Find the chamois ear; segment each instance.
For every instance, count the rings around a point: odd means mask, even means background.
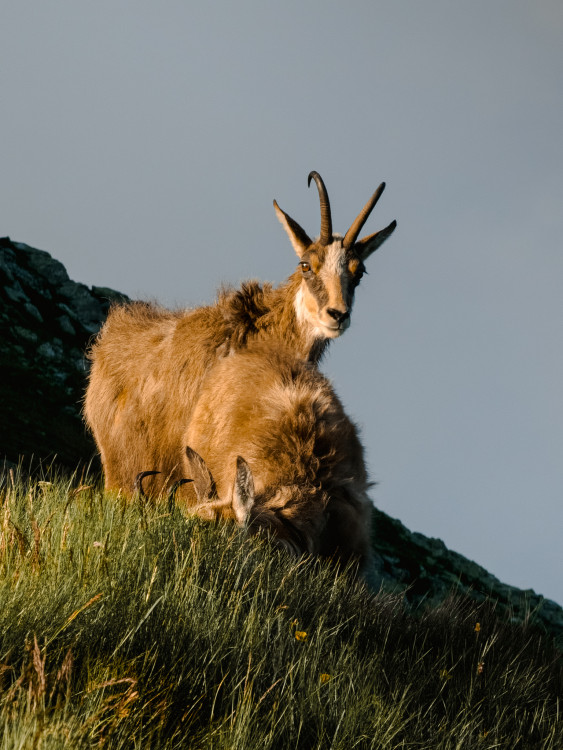
[[[389,226],[360,240],[355,243],[354,248],[363,262],[373,253],[373,252],[379,248],[388,237],[392,234],[396,227],[397,223],[394,219]]]
[[[195,451],[186,445],[185,452],[186,456],[185,463],[185,474],[193,480],[193,484],[199,503],[203,503],[212,500],[217,499],[217,492],[215,482],[203,458]]]
[[[237,468],[235,481],[233,491],[232,507],[239,525],[244,525],[248,518],[251,509],[254,503],[255,493],[253,476],[250,468],[248,464],[242,457],[237,456]]]
[[[274,199],[273,203],[278,219],[285,230],[298,257],[301,258],[308,247],[313,243],[306,233],[300,226],[300,225],[281,209]]]

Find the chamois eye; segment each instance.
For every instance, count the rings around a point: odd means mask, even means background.
[[[358,281],[363,277],[363,275],[367,273],[367,272],[364,265],[360,264],[356,271],[355,275]]]
[[[348,269],[351,274],[355,276],[361,276],[363,271],[363,263],[362,265],[358,258],[354,258],[349,261],[348,265]]]
[[[363,275],[367,272],[363,263],[359,263],[353,260],[349,265],[349,270],[352,275],[351,283],[354,287],[358,285]]]
[[[309,263],[305,262],[301,262],[299,265],[303,273],[308,273],[311,269],[311,267]]]

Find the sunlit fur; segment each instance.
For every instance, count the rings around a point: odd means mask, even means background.
[[[347,416],[329,381],[317,369],[284,350],[258,345],[224,359],[214,367],[204,382],[191,421],[177,450],[186,444],[203,457],[215,481],[217,496],[225,503],[217,503],[219,515],[234,517],[231,507],[237,479],[237,456],[242,456],[250,467],[254,481],[254,503],[250,508],[246,521],[252,531],[265,530],[294,553],[308,552],[347,561],[353,557],[365,562],[369,546],[370,501],[367,496],[368,482],[362,446],[355,426]],[[186,485],[180,490],[187,505],[201,504],[202,498],[196,498],[192,485]],[[184,475],[189,478],[198,468],[184,458]]]
[[[331,339],[340,335],[348,326],[354,291],[363,272],[363,262],[393,231],[395,224],[344,249],[340,235],[333,235],[331,243],[324,246],[310,239],[276,204],[276,212],[300,258],[297,270],[279,287],[251,281],[242,284],[239,289],[224,288],[213,305],[184,310],[172,311],[150,303],[137,302],[113,307],[90,352],[91,368],[84,406],[85,419],[94,436],[101,456],[107,489],[123,489],[124,494],[132,494],[136,475],[141,471],[158,467],[162,473],[146,481],[147,492],[155,496],[177,476],[177,444],[190,419],[204,377],[221,359],[254,343],[266,342],[273,347],[283,345],[299,358],[317,364]]]
[[[155,494],[175,477],[178,441],[190,418],[204,376],[222,358],[254,341],[268,341],[272,346],[285,345],[301,358],[317,362],[327,342],[311,335],[309,328],[299,324],[294,304],[296,291],[301,283],[300,272],[277,289],[254,282],[244,283],[239,291],[225,290],[220,294],[215,305],[190,310],[172,311],[151,303],[132,303],[113,307],[90,353],[91,368],[84,406],[85,419],[93,434],[100,452],[107,489],[123,489],[125,495],[133,492],[135,477],[139,471],[158,466],[162,473],[146,481],[147,492]]]

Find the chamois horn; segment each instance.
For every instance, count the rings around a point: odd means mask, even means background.
[[[332,240],[332,226],[330,205],[328,195],[323,181],[319,173],[315,171],[311,171],[308,176],[308,187],[313,178],[318,188],[321,214],[321,230],[319,240],[320,244],[324,246],[328,245]]]
[[[347,232],[343,240],[343,247],[346,249],[350,249],[352,245],[356,242],[357,238],[375,205],[378,201],[385,188],[385,183],[383,181],[368,201]]]
[[[193,482],[195,480],[183,478],[174,483],[171,488],[168,495],[168,509],[171,514],[174,510],[175,506],[175,499],[176,493],[180,486],[187,483]]]
[[[143,481],[146,477],[159,474],[161,472],[154,470],[149,471],[143,471],[138,473],[136,477],[134,485],[134,489],[138,492],[140,497],[144,499],[148,499],[143,487]]]

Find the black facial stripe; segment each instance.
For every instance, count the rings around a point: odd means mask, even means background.
[[[361,274],[356,275],[350,279],[349,286],[350,293],[352,293],[356,289],[360,282],[361,278]]]
[[[315,275],[310,278],[306,278],[306,282],[309,290],[318,303],[319,307],[325,307],[328,303],[328,294],[326,288],[318,275]]]
[[[328,305],[329,300],[328,293],[325,286],[318,276],[314,276],[311,278],[306,278],[306,282],[310,292],[317,302],[320,309]],[[352,277],[348,281],[345,292],[345,297],[347,305],[350,306],[353,298],[354,292],[359,283],[360,279]]]

